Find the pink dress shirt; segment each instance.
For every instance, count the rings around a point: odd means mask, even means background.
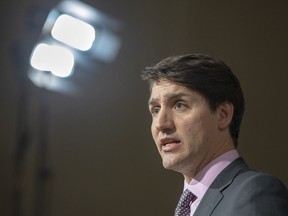
[[[189,189],[193,194],[197,196],[197,199],[190,205],[191,211],[190,215],[192,216],[210,185],[215,179],[221,171],[233,161],[239,157],[237,150],[232,150],[230,151],[225,153],[212,161],[203,168],[189,184],[184,181],[184,190]]]

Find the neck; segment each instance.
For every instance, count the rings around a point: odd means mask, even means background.
[[[204,156],[202,160],[197,167],[194,167],[194,169],[191,169],[186,172],[184,172],[182,173],[186,182],[189,184],[190,183],[192,179],[194,179],[197,174],[207,165],[214,160],[225,153],[234,149],[235,149],[235,147],[231,138],[230,139],[224,140],[223,141],[221,145],[217,145],[217,148],[213,149],[213,152],[209,152]]]

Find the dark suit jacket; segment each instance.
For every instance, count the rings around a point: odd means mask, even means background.
[[[276,178],[270,175],[254,171],[249,168],[241,157],[234,161],[221,172],[210,186],[199,205],[194,214],[194,216],[288,216],[288,192],[286,187]]]

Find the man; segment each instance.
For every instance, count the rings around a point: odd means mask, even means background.
[[[244,100],[242,91],[239,81],[224,62],[209,56],[201,54],[188,54],[180,56],[170,57],[161,61],[153,67],[147,67],[142,74],[142,78],[150,82],[150,98],[148,103],[150,112],[152,116],[152,123],[151,127],[152,135],[162,159],[164,168],[181,173],[184,177],[184,191],[176,208],[175,215],[188,216],[188,215],[203,216],[211,215],[216,216],[254,216],[258,215],[265,216],[288,216],[288,192],[285,186],[275,177],[249,169],[245,162],[239,155],[236,149],[238,144],[239,130],[244,110]]]

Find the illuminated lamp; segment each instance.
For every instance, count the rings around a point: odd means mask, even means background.
[[[91,48],[95,38],[95,31],[93,27],[89,24],[65,14],[58,17],[52,29],[51,33],[53,37],[57,40],[74,48],[82,51],[86,51],[90,49]]]
[[[49,71],[54,75],[60,77],[67,77],[71,75],[73,71],[74,61],[74,57],[71,51],[63,47],[59,46],[52,46],[45,44],[38,44],[34,50],[31,57],[31,62],[30,62],[32,67],[41,71]]]
[[[31,68],[28,75],[32,82],[38,86],[49,88],[51,87],[51,79],[56,80],[54,76],[62,78],[71,76],[75,70],[75,65],[89,65],[88,61],[108,63],[112,62],[115,58],[120,48],[120,40],[116,33],[119,29],[119,23],[115,20],[105,14],[90,6],[77,0],[66,0],[61,2],[52,9],[48,15],[43,27],[38,41],[35,45],[30,58],[30,62]]]

